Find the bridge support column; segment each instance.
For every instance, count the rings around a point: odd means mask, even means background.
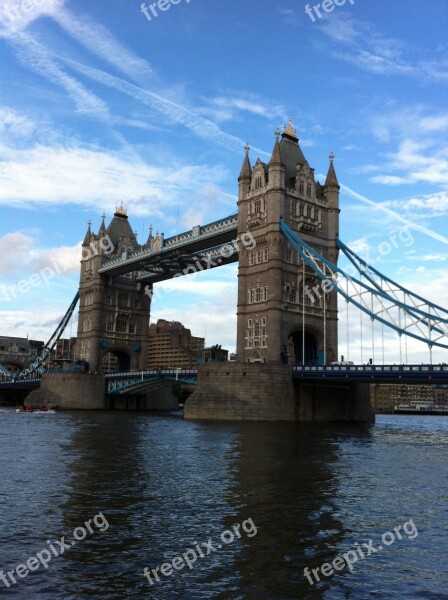
[[[298,406],[298,421],[334,422],[356,422],[373,423],[375,419],[375,413],[370,401],[370,383],[321,382],[311,382],[295,381],[294,385]]]
[[[184,405],[184,418],[189,419],[234,420],[297,420],[297,406],[295,401],[291,367],[287,365],[243,363],[224,363],[216,364],[212,363],[199,366],[197,388]]]
[[[198,370],[198,383],[195,391],[185,403],[184,416],[188,420],[199,419],[216,420],[301,421],[330,422],[334,421],[374,423],[374,412],[370,403],[369,384],[330,382],[303,382],[293,380],[291,367],[287,365],[238,363],[223,363],[219,364],[201,365]]]
[[[51,404],[57,406],[61,409],[78,410],[97,410],[106,408],[105,384],[103,376],[99,375],[84,373],[46,373],[42,376],[40,388],[34,391],[26,398],[25,405],[37,407]]]

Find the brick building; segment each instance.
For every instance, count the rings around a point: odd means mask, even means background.
[[[196,368],[198,360],[201,356],[205,341],[204,338],[192,336],[190,330],[186,328],[179,322],[170,322],[160,318],[156,323],[149,325],[148,342],[148,369],[165,368]]]

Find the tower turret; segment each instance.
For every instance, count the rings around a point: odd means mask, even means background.
[[[240,174],[238,178],[239,190],[239,194],[240,198],[248,193],[251,183],[252,169],[249,157],[250,146],[246,143],[245,150],[245,155],[242,166]]]
[[[340,211],[339,206],[339,192],[340,188],[334,167],[334,155],[332,151],[329,156],[330,163],[324,187],[324,197],[328,205],[328,215],[327,236],[331,246],[330,245],[329,257],[332,262],[336,262],[338,253],[334,243],[337,235],[339,235],[339,215]]]
[[[278,128],[275,132],[275,142],[271,157],[269,164],[269,186],[276,188],[284,188],[285,184],[285,166],[282,159],[282,154],[279,139],[280,135],[280,131]]]

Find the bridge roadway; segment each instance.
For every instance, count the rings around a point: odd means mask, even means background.
[[[40,378],[24,379],[15,379],[7,378],[0,381],[0,389],[24,389],[28,388],[33,389],[37,388],[40,384]]]
[[[237,239],[238,214],[234,214],[220,220],[203,226],[197,226],[188,231],[163,240],[160,250],[152,250],[148,248],[142,248],[125,254],[121,257],[115,258],[105,258],[105,262],[99,270],[100,275],[117,276],[132,272],[138,272],[137,281],[154,283],[172,278],[176,274],[189,274],[183,271],[189,267],[197,267],[193,270],[205,270],[238,261],[238,243],[231,244],[233,250],[232,254],[221,249]]]
[[[337,365],[315,366],[303,366],[299,365],[292,368],[293,379],[306,380],[347,381],[365,383],[393,383],[397,384],[406,383],[426,384],[435,383],[448,383],[448,365]],[[146,387],[150,384],[162,380],[177,381],[181,383],[195,384],[197,379],[197,370],[170,369],[111,374],[106,376],[107,394],[120,394],[133,392]],[[210,363],[211,369],[214,363]]]

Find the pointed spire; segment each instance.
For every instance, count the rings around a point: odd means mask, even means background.
[[[92,236],[91,227],[92,223],[90,219],[88,222],[88,228],[82,245],[84,246],[88,246],[90,243],[91,238]]]
[[[249,144],[246,144],[245,149],[245,156],[240,174],[239,178],[239,182],[240,181],[244,179],[249,179],[250,180],[252,173],[252,168],[250,163],[249,154],[250,148]]]
[[[282,165],[282,160],[280,144],[279,140],[280,132],[278,128],[275,132],[275,139],[276,139],[271,158],[269,164],[269,166],[278,165],[278,166]]]
[[[334,154],[332,151],[329,156],[330,163],[325,183],[326,188],[327,187],[331,187],[329,186],[340,188],[337,178],[333,163],[334,159]]]
[[[105,220],[106,216],[104,212],[103,211],[102,218],[102,222],[98,233],[98,237],[104,237],[106,234]]]
[[[151,250],[153,238],[153,227],[154,226],[150,225],[149,230],[149,234],[146,242],[146,246],[150,248]]]

